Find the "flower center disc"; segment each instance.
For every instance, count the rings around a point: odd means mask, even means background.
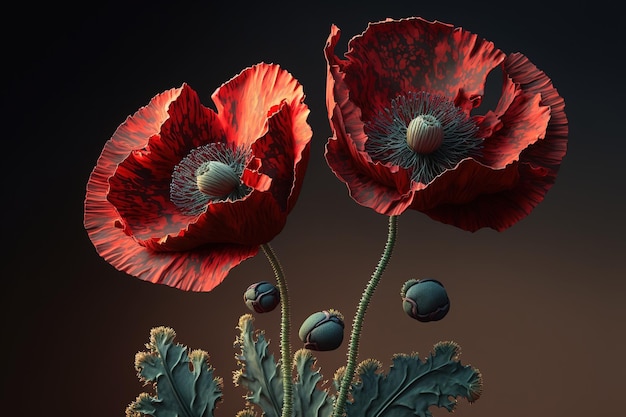
[[[437,150],[442,145],[444,138],[444,133],[442,125],[435,116],[428,114],[420,115],[411,120],[407,128],[406,140],[409,147],[419,154],[429,154]]]
[[[236,187],[240,184],[240,178],[230,166],[218,161],[208,161],[199,167],[196,173],[196,180],[198,188],[201,192],[209,196],[216,197],[222,197],[227,196],[234,191]]]
[[[465,158],[479,155],[483,139],[477,136],[478,128],[474,120],[446,97],[423,91],[410,91],[393,98],[388,106],[380,108],[377,115],[366,122],[364,128],[367,138],[365,150],[373,161],[400,167],[410,171],[412,181],[428,184],[444,171],[452,168]]]
[[[175,166],[172,175],[170,186],[170,200],[185,215],[196,216],[205,211],[208,204],[229,200],[233,201],[243,198],[253,190],[244,184],[241,179],[245,168],[251,157],[251,150],[232,147],[223,143],[210,143],[194,149]]]

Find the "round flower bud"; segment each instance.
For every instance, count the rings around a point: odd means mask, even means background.
[[[327,351],[336,349],[341,345],[344,335],[344,325],[343,316],[337,311],[331,309],[314,313],[307,318],[302,324],[299,330],[299,338],[304,344],[304,348],[317,351]]]
[[[249,286],[244,293],[244,301],[249,309],[258,313],[263,313],[272,311],[280,302],[280,292],[275,286],[270,283],[265,281],[259,282]]]
[[[446,291],[443,285],[438,281],[434,279],[427,279],[417,280],[413,279],[406,282],[403,287],[401,292],[403,309],[409,316],[421,322],[437,321],[442,319],[448,312],[450,308],[450,302]]]

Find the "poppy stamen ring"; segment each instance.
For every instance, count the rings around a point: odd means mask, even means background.
[[[180,210],[185,215],[198,215],[204,211],[209,203],[229,200],[234,201],[242,198],[251,192],[251,188],[243,183],[241,179],[243,172],[251,157],[251,150],[235,148],[222,143],[210,143],[191,150],[187,156],[174,168],[170,185],[170,199]]]
[[[477,136],[478,129],[473,119],[446,97],[423,91],[411,91],[399,95],[370,119],[365,121],[364,128],[366,135],[365,150],[373,161],[393,166],[398,166],[411,172],[411,180],[427,184],[446,170],[454,168],[461,160],[478,155],[484,139]]]

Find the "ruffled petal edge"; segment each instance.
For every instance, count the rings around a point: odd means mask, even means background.
[[[344,80],[345,75],[341,71],[341,62],[333,53],[341,32],[337,26],[332,25],[330,34],[326,44],[325,52],[327,59],[327,81],[326,100],[329,119],[333,136],[329,138],[325,150],[325,157],[329,166],[336,177],[346,184],[351,197],[358,203],[386,215],[398,215],[406,209],[412,200],[411,187],[414,186],[407,171],[400,168],[375,163],[364,150],[366,139],[360,109],[349,98],[349,91]]]

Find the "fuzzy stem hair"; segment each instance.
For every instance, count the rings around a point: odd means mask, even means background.
[[[397,224],[397,216],[390,216],[387,241],[383,253],[371,278],[361,297],[353,323],[350,339],[348,357],[347,362],[340,386],[339,393],[334,405],[333,413],[333,417],[341,417],[344,415],[345,405],[347,399],[348,391],[354,375],[358,353],[359,343],[362,325],[368,305],[387,265],[391,257],[396,238]]]
[[[272,268],[275,275],[280,295],[281,311],[281,326],[280,333],[281,355],[281,368],[284,394],[283,399],[282,417],[291,417],[293,405],[293,382],[291,374],[292,367],[292,363],[290,339],[290,311],[287,285],[282,267],[274,251],[269,243],[260,245],[267,258]]]

